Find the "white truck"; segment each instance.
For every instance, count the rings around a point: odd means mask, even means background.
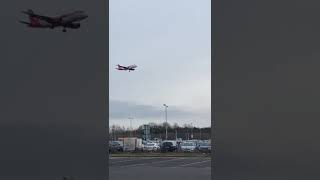
[[[137,151],[142,150],[143,146],[142,143],[142,139],[140,138],[133,137],[129,137],[127,138],[123,138],[123,150],[126,151]]]
[[[135,150],[138,151],[142,151],[143,149],[143,145],[142,141],[144,141],[140,138],[136,138],[136,143]]]

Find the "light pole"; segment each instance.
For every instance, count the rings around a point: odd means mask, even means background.
[[[199,127],[200,131],[200,140],[202,140],[201,135],[201,127]]]
[[[168,106],[165,104],[162,105],[165,107],[165,113],[166,125],[165,130],[166,128],[166,141],[167,139],[167,110]]]
[[[128,118],[130,121],[130,137],[132,137],[132,119],[134,118],[130,117]]]
[[[193,139],[193,124],[191,122],[191,139]]]
[[[175,129],[175,133],[176,139],[177,141],[177,129]]]

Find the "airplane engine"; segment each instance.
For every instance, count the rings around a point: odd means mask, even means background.
[[[76,29],[80,28],[81,24],[80,26],[80,23],[72,23],[74,24],[70,24],[69,28]]]

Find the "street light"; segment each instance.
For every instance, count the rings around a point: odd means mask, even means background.
[[[130,121],[130,137],[132,137],[132,119],[134,118],[130,117],[128,118]]]
[[[194,126],[193,128],[193,123],[191,123],[191,139],[193,139],[193,130]]]
[[[201,135],[201,127],[199,127],[200,133],[200,140],[202,140]]]
[[[166,128],[165,126],[166,130],[166,141],[167,139],[167,110],[168,106],[165,104],[162,105],[165,106],[165,114],[166,124]]]

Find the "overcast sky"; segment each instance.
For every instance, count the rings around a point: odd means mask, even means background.
[[[133,1],[129,0],[110,0],[110,39],[109,43],[110,47],[109,91],[110,103],[110,119],[109,124],[129,125],[128,116],[134,117],[133,127],[148,122],[164,123],[165,117],[163,103],[168,104],[168,122],[172,123],[176,122],[182,125],[186,123],[192,123],[196,126],[210,126],[211,122],[211,16],[211,0],[205,0],[198,1],[190,0],[166,0],[160,1],[138,0]],[[138,68],[133,72],[124,72],[115,70],[116,64],[125,65],[137,64]]]

